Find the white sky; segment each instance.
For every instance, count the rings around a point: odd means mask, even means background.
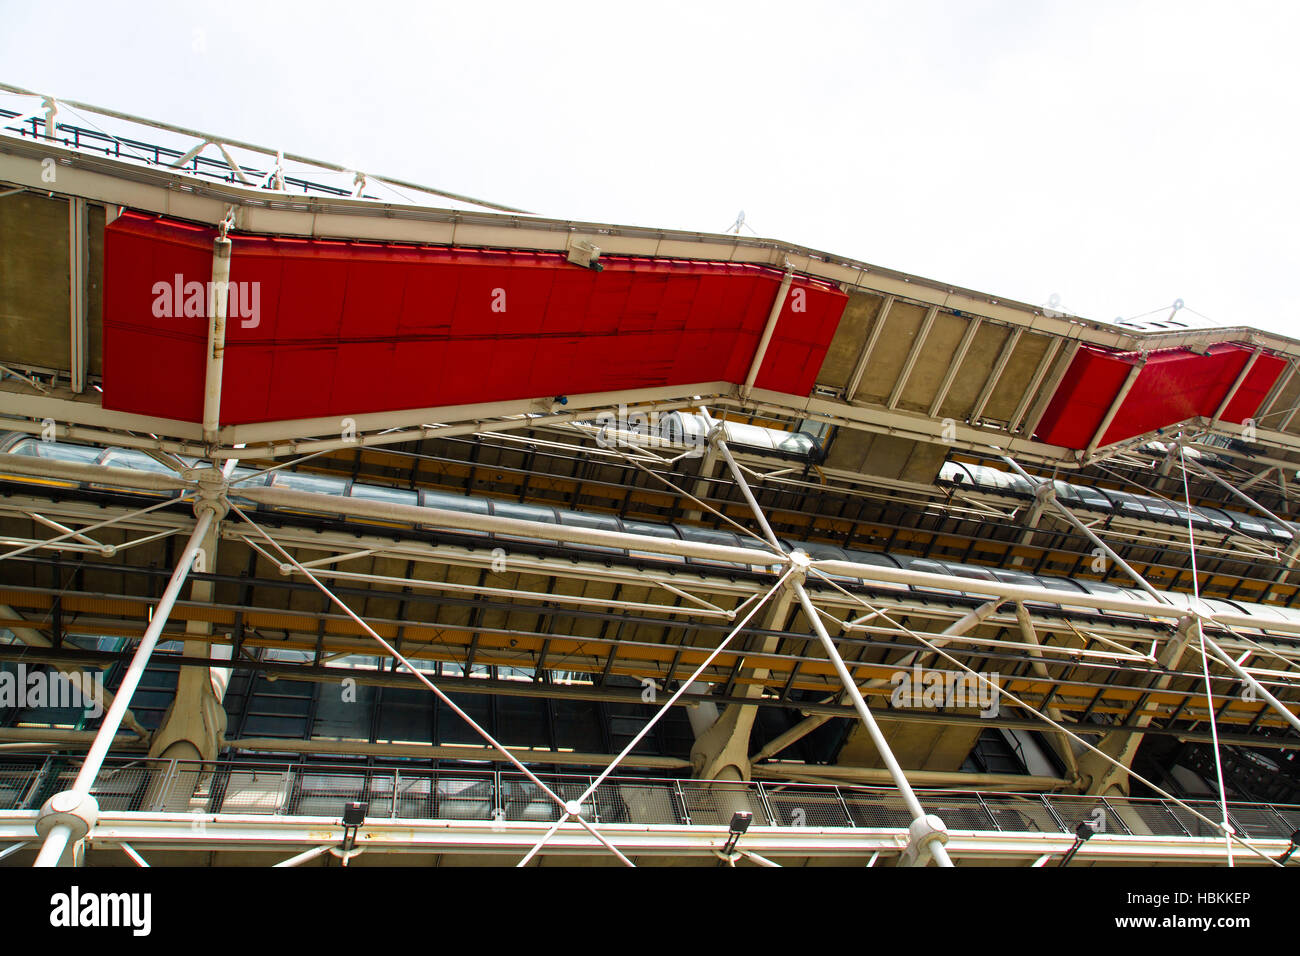
[[[784,3],[415,4],[310,2],[77,4],[0,0],[0,81],[563,217],[720,232],[743,210],[757,233],[1033,304],[1057,295],[1062,309],[1102,321],[1149,312],[1179,299],[1218,324],[1246,324],[1300,337],[1300,189],[1297,185],[1300,109],[1300,4],[968,2]]]

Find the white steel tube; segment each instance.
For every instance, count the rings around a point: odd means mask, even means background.
[[[788,266],[776,294],[764,329],[741,390],[741,397],[747,397],[753,388],[775,330],[793,278],[793,268]]]
[[[817,634],[860,718],[867,730],[913,818],[919,820],[928,816],[919,801],[858,688],[825,628],[820,616],[802,584],[796,581],[793,586],[805,613]],[[950,867],[954,866],[941,843],[934,841],[928,850],[940,867]]]
[[[205,387],[203,413],[203,437],[206,444],[214,445],[218,442],[220,404],[221,398],[232,243],[224,234],[213,240],[212,278],[208,300],[209,320],[205,375]]]
[[[181,478],[164,474],[139,470],[74,463],[5,452],[0,454],[0,474],[13,474],[35,477],[56,478],[79,482],[90,482],[126,488],[146,490],[183,490],[195,487],[194,483]]]
[[[125,716],[131,699],[143,676],[160,635],[215,515],[212,510],[204,509],[198,516],[195,527],[164,591],[121,683],[71,788],[74,792],[89,793]],[[34,865],[40,867],[56,866],[72,832],[66,825],[56,825],[49,833]]]

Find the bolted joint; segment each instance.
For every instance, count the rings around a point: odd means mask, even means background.
[[[215,520],[222,520],[229,510],[225,495],[227,488],[227,482],[221,470],[213,467],[204,467],[188,470],[184,477],[197,482],[199,495],[194,504],[195,515],[200,516],[206,511],[212,512]]]
[[[41,806],[35,826],[37,832],[43,839],[58,825],[67,825],[72,832],[69,843],[83,839],[98,821],[98,803],[90,794],[71,790],[54,794]]]
[[[899,862],[900,866],[924,866],[929,861],[932,843],[947,844],[949,836],[946,826],[939,816],[929,814],[913,820],[909,827],[909,842]]]
[[[784,586],[789,590],[793,590],[796,585],[802,584],[805,580],[811,567],[812,557],[799,548],[787,554],[787,562],[792,571]]]

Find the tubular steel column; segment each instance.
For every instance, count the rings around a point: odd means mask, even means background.
[[[938,818],[927,814],[912,789],[904,773],[822,622],[801,581],[794,581],[793,587],[805,613],[817,634],[842,683],[897,787],[913,818],[912,839],[923,845],[942,868],[954,866],[939,835],[946,835]],[[791,559],[797,565],[808,560],[797,552]]]
[[[75,839],[80,839],[94,824],[98,807],[90,793],[106,755],[123,720],[132,697],[141,680],[171,611],[210,526],[217,516],[213,506],[199,509],[195,526],[122,681],[70,790],[50,797],[38,818],[38,832],[44,831],[45,841],[33,866],[48,867],[57,866],[69,843],[73,842],[74,828],[82,831]],[[40,822],[45,819],[53,820],[52,826],[42,827]]]

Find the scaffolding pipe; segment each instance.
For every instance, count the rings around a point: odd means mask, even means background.
[[[1288,527],[1289,523],[1282,519],[1255,500],[1225,480],[1194,460],[1189,460],[1186,455],[1182,455],[1183,464],[1189,464],[1200,474],[1211,479],[1219,484],[1232,494],[1249,506],[1257,510],[1284,527]]]
[[[784,554],[784,549],[780,544],[750,488],[738,464],[732,455],[723,435],[720,424],[714,422],[707,410],[702,408],[701,412],[708,426],[711,440],[723,456],[737,484],[761,528],[766,539],[778,553]]]
[[[59,478],[71,481],[111,485],[116,487],[152,491],[188,490],[194,488],[194,483],[179,477],[153,472],[97,465],[87,465],[6,452],[0,454],[0,474],[13,474],[43,478]]]
[[[216,514],[211,508],[205,508],[200,511],[194,528],[134,655],[73,784],[71,790],[79,794],[89,794],[98,776],[100,769],[126,714],[131,699],[143,676],[159,638]],[[34,864],[38,867],[55,867],[63,854],[72,831],[66,824],[58,824],[51,829]]]
[[[816,609],[801,582],[795,581],[793,587],[806,616],[810,621],[822,644],[857,712],[915,821],[925,821],[927,814],[911,787],[904,773],[828,633]],[[929,851],[940,867],[953,867],[952,862],[941,842],[931,841]]]

